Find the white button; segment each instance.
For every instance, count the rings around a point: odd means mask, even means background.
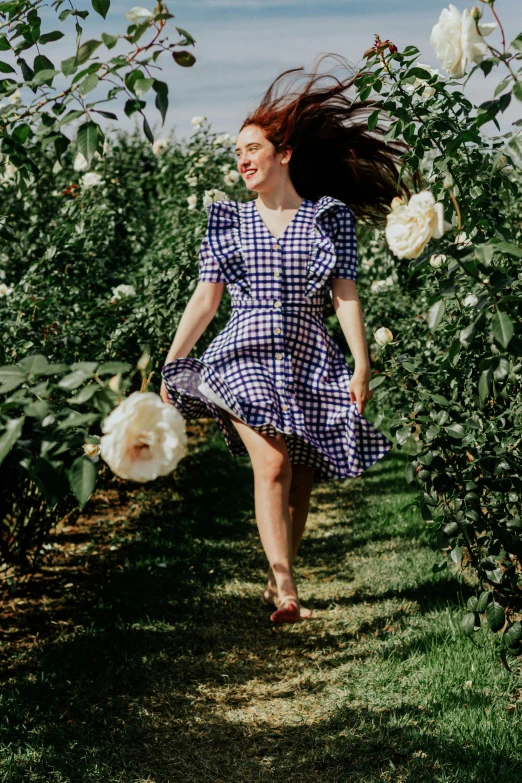
[[[279,327],[275,327],[274,332],[276,334],[280,334],[281,332],[281,328]]]
[[[289,410],[289,406],[287,404],[283,404],[282,406],[282,410],[285,411],[285,412]]]
[[[279,248],[280,247],[276,244],[274,244],[272,248],[274,250],[278,250]]]
[[[277,300],[273,302],[275,308],[280,308],[281,306],[281,301],[279,300]]]
[[[290,433],[292,432],[291,427],[287,426],[284,431],[286,432],[284,433]]]
[[[278,387],[282,387],[283,386],[283,382],[282,380],[278,380],[277,379],[276,384]]]
[[[281,353],[276,353],[276,359],[278,360],[282,360],[283,358],[283,354]]]
[[[280,272],[279,271],[275,271],[274,273],[274,277],[277,278],[280,276]]]

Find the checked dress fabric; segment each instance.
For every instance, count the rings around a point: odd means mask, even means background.
[[[323,315],[327,287],[332,278],[357,279],[358,263],[354,213],[344,202],[326,195],[315,201],[304,199],[290,224],[277,240],[268,230],[254,201],[242,202],[227,200],[213,202],[207,207],[208,225],[199,253],[199,281],[225,282],[231,295],[232,311],[229,321],[199,359],[187,357],[169,362],[161,369],[169,399],[186,418],[214,416],[233,456],[246,455],[246,449],[229,417],[228,412],[266,436],[284,435],[291,463],[315,466],[315,482],[360,475],[390,450],[394,444],[358,412],[356,403],[350,403],[349,389],[352,372],[342,352],[326,330]]]

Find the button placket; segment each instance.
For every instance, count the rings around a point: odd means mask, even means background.
[[[281,246],[277,243],[273,243],[272,248],[274,256],[273,276],[274,282],[273,286],[274,296],[273,303],[275,322],[273,330],[274,336],[274,350],[275,360],[274,364],[275,376],[275,383],[280,392],[282,398],[283,424],[284,432],[288,434],[292,432],[290,417],[290,407],[288,403],[284,401],[287,384],[285,356],[284,333],[281,323],[282,314],[281,310],[282,306],[282,279],[281,258],[280,254]]]

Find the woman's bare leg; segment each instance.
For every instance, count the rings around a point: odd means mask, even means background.
[[[289,509],[292,526],[292,563],[295,558],[303,535],[308,515],[315,469],[309,465],[292,465],[292,477],[289,495]],[[278,602],[277,588],[273,572],[270,567],[268,578],[268,584],[262,596],[266,603],[270,602],[277,606]],[[301,618],[308,619],[311,615],[312,611],[301,606]]]
[[[262,543],[272,571],[278,595],[278,607],[271,617],[272,623],[295,622],[300,619],[300,607],[292,567],[292,526],[289,510],[289,499],[292,471],[284,436],[280,435],[269,438],[262,435],[234,417],[230,416],[230,420],[237,430],[249,454],[253,466],[255,486],[255,502],[256,518]]]

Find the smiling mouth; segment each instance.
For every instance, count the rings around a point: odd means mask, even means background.
[[[245,173],[245,178],[249,178],[253,176],[257,171],[258,170],[252,169],[248,169]]]

